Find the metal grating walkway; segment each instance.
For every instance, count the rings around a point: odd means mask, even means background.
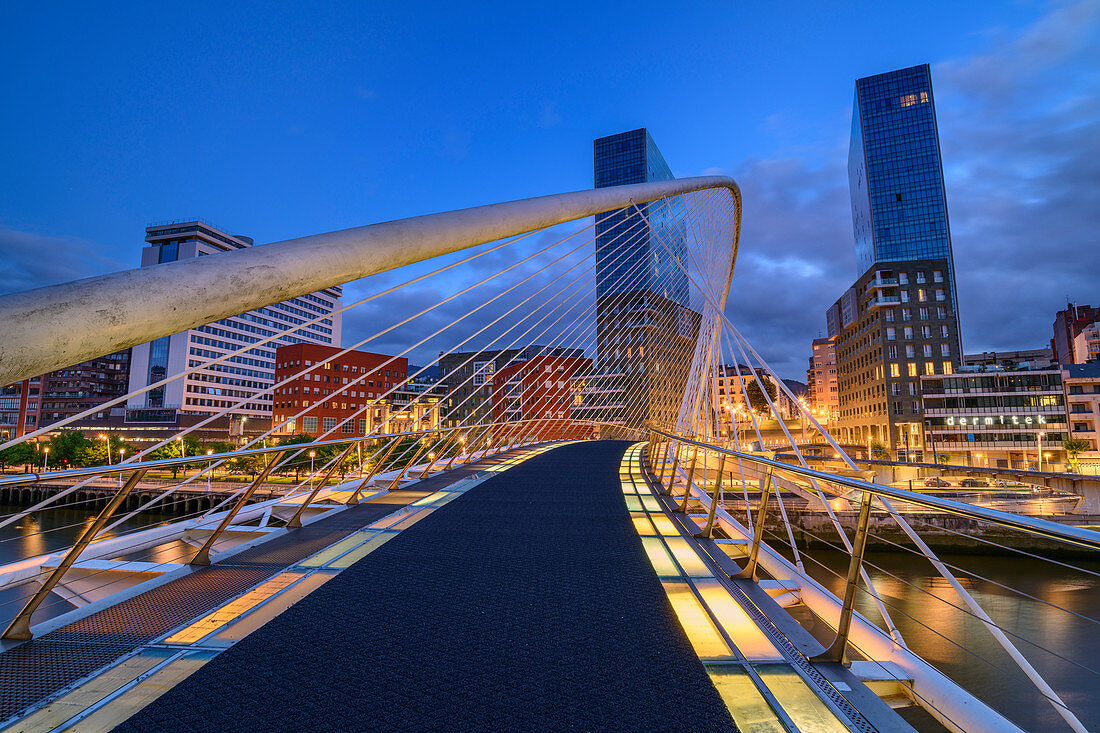
[[[408,503],[409,497],[389,499],[383,496],[322,519],[212,565],[204,567],[16,647],[0,653],[0,724],[23,713],[29,708],[132,651],[237,596],[286,567],[318,551]],[[464,467],[449,473],[446,478],[425,480],[417,489],[432,490],[436,483],[448,483],[477,469]]]
[[[437,729],[458,730],[599,729],[736,730],[731,718],[685,635],[650,564],[623,503],[617,469],[627,443],[593,442],[567,445],[532,458],[474,488],[359,561],[222,654],[117,729],[129,731],[378,730]]]

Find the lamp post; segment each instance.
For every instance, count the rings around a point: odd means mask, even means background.
[[[104,440],[106,448],[108,460],[108,465],[112,464],[110,449],[109,439],[106,434],[99,434],[97,437]]]
[[[313,487],[314,471],[314,460],[316,455],[315,451],[312,450],[308,453],[311,460],[310,481],[310,485],[311,491]]]
[[[125,449],[120,447],[119,453],[120,463],[124,462]],[[121,488],[122,484],[122,475],[120,472],[118,475],[118,487]],[[109,454],[109,447],[108,452]]]
[[[49,448],[48,446],[43,449],[44,457],[43,472],[47,472]]]
[[[1042,449],[1042,440],[1045,436],[1045,432],[1040,432],[1037,434],[1038,444],[1037,455],[1038,467],[1038,471],[1042,473],[1042,464],[1043,460]]]
[[[211,490],[212,460],[208,461],[207,478],[207,489],[209,493]],[[207,456],[211,456],[213,453],[213,449],[207,449],[206,454]]]

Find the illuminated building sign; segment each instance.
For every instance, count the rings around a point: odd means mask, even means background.
[[[947,426],[983,426],[1006,425],[1047,425],[1047,418],[1041,415],[1031,416],[1011,416],[1001,415],[999,416],[973,417],[946,417]]]

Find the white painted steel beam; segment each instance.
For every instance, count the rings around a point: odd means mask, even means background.
[[[739,220],[741,201],[737,183],[725,176],[707,176],[564,193],[391,221],[305,237],[203,257],[130,270],[12,294],[0,297],[0,320],[5,326],[4,338],[0,342],[0,384],[7,384],[247,311],[441,255],[639,203],[712,188],[731,190]]]

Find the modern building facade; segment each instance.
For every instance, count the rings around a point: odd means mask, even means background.
[[[1077,469],[1084,473],[1100,474],[1100,362],[1093,362],[1084,364],[1062,366],[1062,378],[1069,424],[1069,437],[1085,441],[1089,448],[1076,456]]]
[[[293,344],[279,347],[275,359],[275,381],[288,383],[275,389],[273,412],[277,435],[306,434],[316,437],[327,434],[329,438],[354,437],[378,432],[391,433],[438,427],[441,408],[440,396],[429,393],[413,393],[404,387],[409,372],[407,358],[354,350],[336,357],[340,348],[315,344]]]
[[[601,412],[605,422],[636,429],[650,422],[666,426],[674,425],[692,354],[700,316],[690,308],[688,278],[677,263],[686,261],[686,225],[682,203],[677,198],[669,202],[654,202],[597,216],[596,229],[597,362],[586,377],[587,406]],[[646,128],[642,128],[594,140],[594,184],[597,188],[673,179],[671,171]],[[660,323],[671,338],[646,338]],[[639,223],[639,211],[645,223]]]
[[[20,382],[0,389],[0,439],[10,439],[52,424],[122,396],[127,393],[131,352],[126,349]],[[106,408],[103,412],[91,416],[87,421],[105,420],[110,409]]]
[[[829,337],[835,341],[838,377],[838,431],[843,442],[862,444],[879,443],[898,455],[922,449],[921,376],[951,374],[960,362],[962,354],[950,234],[931,79],[927,64],[857,80],[849,161],[849,173],[858,280],[826,313]]]
[[[1088,360],[1089,349],[1087,338],[1075,349],[1077,337],[1087,330],[1096,328],[1096,324],[1100,321],[1100,308],[1095,308],[1088,305],[1076,305],[1068,302],[1066,309],[1058,312],[1053,325],[1053,338],[1051,343],[1055,359],[1062,365],[1081,363]]]
[[[333,312],[341,306],[341,288],[334,287],[167,336],[133,348],[129,390],[134,391],[192,367],[201,367],[183,378],[134,397],[128,406],[133,410],[168,411],[177,410],[190,414],[210,414],[232,407],[234,415],[249,418],[272,418],[273,395],[258,393],[272,386],[275,374],[275,349],[281,345],[305,343],[339,346],[341,335],[341,314]],[[191,258],[208,256],[253,246],[251,238],[227,233],[199,219],[147,226],[145,239],[148,244],[142,251],[141,267],[146,267]],[[217,364],[203,366],[221,356],[318,317],[321,321]]]
[[[591,426],[574,423],[571,418],[572,400],[572,383],[575,375],[591,368],[592,359],[573,356],[537,356],[532,359],[513,364],[495,372],[491,380],[493,423],[525,422],[525,435],[541,439],[582,439],[592,435]]]
[[[1068,433],[1066,405],[1060,369],[1011,370],[976,366],[956,375],[930,375],[921,377],[921,391],[926,424],[924,439],[929,452],[923,457],[931,463],[932,453],[946,455],[951,463],[981,466],[1052,471],[1063,471],[1066,456],[1062,445]]]
[[[963,364],[967,366],[998,367],[1011,371],[1018,367],[1030,369],[1054,368],[1057,363],[1050,348],[1036,349],[975,353],[963,355]]]
[[[449,389],[443,419],[445,426],[488,424],[493,421],[493,380],[496,373],[518,364],[541,357],[553,357],[583,359],[585,355],[582,349],[533,345],[520,349],[512,349],[452,352],[441,355],[439,361],[439,380]]]
[[[808,394],[811,407],[819,414],[819,422],[831,424],[836,418],[838,409],[837,369],[835,345],[834,340],[827,338],[818,338],[813,340],[807,375]]]

